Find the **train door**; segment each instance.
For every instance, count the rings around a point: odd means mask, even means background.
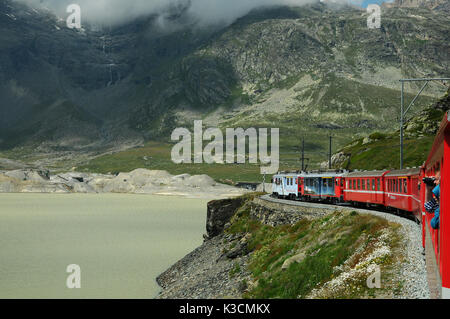
[[[339,177],[338,176],[335,180],[335,197],[339,199],[340,199],[342,195],[343,181],[344,183],[343,178]]]
[[[322,182],[321,178],[315,178],[313,179],[314,183],[314,191],[316,195],[320,198],[322,186]]]
[[[298,183],[297,181],[298,185],[298,197],[300,197],[304,195],[304,178],[302,177],[298,177]]]

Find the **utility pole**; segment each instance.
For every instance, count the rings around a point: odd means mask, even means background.
[[[305,161],[309,161],[309,158],[305,158],[305,139],[303,136],[302,145],[302,150],[301,154],[302,152],[301,159],[302,167],[302,171],[306,171],[307,167],[307,165],[305,165]]]
[[[304,163],[305,159],[305,140],[303,136],[302,147],[302,155],[301,159],[302,165],[302,171],[306,170],[305,169]]]
[[[332,137],[330,134],[329,139],[329,169],[332,169]]]
[[[401,104],[400,127],[400,169],[403,169],[404,153],[404,130],[403,128],[405,120],[405,117],[410,108],[413,106],[417,99],[429,83],[431,81],[445,81],[450,80],[450,78],[419,78],[415,79],[400,79],[401,85]],[[404,82],[426,82],[422,87],[418,93],[409,105],[405,111],[404,108],[405,106],[404,101]]]
[[[403,134],[404,114],[404,83],[402,80],[401,85],[401,111],[400,124],[401,122],[400,129],[400,169],[403,169],[403,145]]]

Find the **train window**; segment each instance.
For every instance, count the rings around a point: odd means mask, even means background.
[[[357,189],[356,186],[356,181],[357,180],[353,179],[353,189],[357,190],[355,189]]]
[[[375,179],[372,179],[372,190],[375,191],[376,189],[376,184],[375,181],[376,183]]]
[[[404,192],[406,195],[407,191],[407,181],[405,178],[404,183]]]
[[[332,188],[334,183],[334,179],[329,179],[328,185],[331,189]]]
[[[357,189],[360,190],[361,188],[361,181],[359,178],[357,181]]]
[[[381,187],[380,179],[377,179],[377,190],[380,191],[381,189],[381,188],[380,185]]]
[[[394,186],[394,192],[398,192],[398,184],[396,179],[393,180]]]
[[[365,181],[366,180],[362,179],[362,188],[361,186],[362,190],[365,190]]]
[[[371,190],[371,184],[369,178],[367,181],[367,190]]]

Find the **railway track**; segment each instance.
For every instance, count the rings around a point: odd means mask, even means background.
[[[397,217],[412,221],[417,224],[421,223],[413,216],[409,214],[405,214],[388,211],[377,207],[368,207],[362,208],[353,206],[348,203],[341,203],[337,204],[325,203],[309,202],[299,201],[288,199],[282,199],[271,197],[273,196],[268,194],[260,197],[260,199],[270,202],[275,203],[292,206],[311,208],[331,210],[334,211],[345,209],[353,210],[362,213],[369,213],[378,212],[376,215],[382,217],[383,214]]]

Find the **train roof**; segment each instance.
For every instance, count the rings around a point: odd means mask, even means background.
[[[307,178],[317,178],[321,177],[322,178],[335,177],[339,177],[344,175],[344,173],[329,172],[329,173],[324,172],[322,173],[305,173],[301,174],[302,177]]]
[[[388,171],[386,170],[382,170],[384,171],[357,171],[346,174],[345,177],[380,177]]]
[[[419,175],[420,173],[420,168],[410,168],[412,169],[394,170],[389,172],[386,176],[404,176]]]
[[[291,172],[280,172],[274,175],[275,176],[296,176],[308,178],[316,178],[323,177],[321,178],[337,177],[342,176],[346,173],[345,172],[333,171],[325,172],[327,171],[319,172],[321,171],[305,172],[298,172],[295,171]]]

